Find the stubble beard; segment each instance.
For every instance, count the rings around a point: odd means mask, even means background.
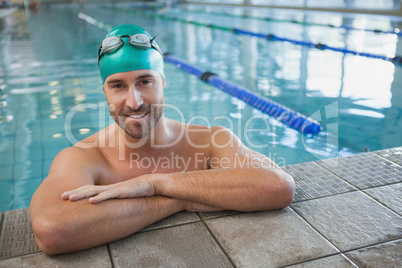
[[[111,114],[115,121],[126,133],[126,134],[135,139],[141,139],[147,137],[153,130],[163,114],[164,110],[165,99],[163,98],[159,103],[150,105],[141,105],[137,110],[133,110],[128,107],[120,112],[118,116],[115,113]],[[131,114],[134,113],[148,113],[147,117],[145,121],[140,123],[132,123],[126,124],[127,115]]]

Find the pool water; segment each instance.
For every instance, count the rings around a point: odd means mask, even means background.
[[[144,8],[133,4],[105,5],[43,5],[38,12],[25,12],[22,8],[0,19],[0,212],[29,206],[31,196],[48,173],[51,162],[59,151],[96,132],[113,122],[108,113],[97,65],[96,52],[107,31],[78,18],[77,13],[81,12],[105,24],[114,26],[122,23],[138,24],[154,35],[163,51],[168,52],[199,68],[213,72],[223,78],[284,105],[320,122],[323,128],[319,135],[312,137],[304,136],[229,95],[166,63],[165,70],[167,85],[165,92],[167,107],[164,115],[184,122],[208,125],[224,125],[236,133],[247,146],[268,156],[281,166],[320,159],[349,155],[369,150],[378,150],[402,145],[402,81],[401,66],[390,62],[263,39],[157,17],[143,16],[130,12]],[[171,9],[162,15],[204,23],[243,29],[266,34],[270,33],[281,37],[314,42],[392,57],[402,54],[402,47],[396,35],[291,23],[289,20],[327,24],[346,25],[368,29],[393,29],[402,26],[400,21],[388,17],[287,11],[258,9],[216,8],[212,10],[190,5]],[[277,18],[275,22],[210,13],[223,11],[238,15]]]

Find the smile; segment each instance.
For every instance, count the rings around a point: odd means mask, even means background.
[[[146,114],[145,112],[144,114],[135,115],[131,115],[128,117],[132,118],[137,119],[144,117]]]

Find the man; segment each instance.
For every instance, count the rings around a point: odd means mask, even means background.
[[[180,211],[205,212],[222,210],[255,211],[284,208],[292,202],[295,189],[294,180],[266,157],[245,147],[233,133],[220,126],[210,128],[182,123],[164,117],[164,89],[166,85],[163,68],[163,57],[157,44],[144,29],[133,25],[122,25],[113,29],[102,43],[98,56],[100,72],[104,83],[103,88],[111,114],[115,123],[58,154],[52,163],[49,173],[32,198],[30,210],[32,225],[37,243],[42,251],[49,255],[86,249],[126,237],[155,222]]]

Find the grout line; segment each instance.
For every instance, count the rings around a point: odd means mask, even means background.
[[[347,254],[353,251],[355,251],[371,247],[373,247],[387,243],[396,241],[401,240],[402,242],[402,237],[398,237],[396,238],[395,238],[383,241],[377,243],[371,244],[364,246],[351,249],[350,249],[341,253],[346,254]]]
[[[1,212],[0,213],[1,213],[0,216],[0,240],[1,242],[2,235],[3,225],[5,217],[5,213]]]
[[[337,250],[338,250],[338,253],[342,253],[343,251],[340,249],[333,243],[323,234],[315,227],[304,217],[294,209],[291,207],[288,208],[290,209],[294,212],[300,217],[312,228],[319,234]]]
[[[242,214],[245,212],[238,211],[234,211],[234,213],[230,214],[223,215],[219,215],[210,217],[205,217],[205,218],[200,215],[198,215],[199,213],[203,213],[201,212],[196,212],[199,217],[202,220],[209,220],[222,218],[226,217],[231,216]]]
[[[320,232],[319,232],[317,228],[316,228],[311,224],[300,214],[294,209],[290,207],[290,209],[294,211],[297,214],[309,225],[321,235],[332,245],[338,250],[339,250],[340,253],[345,254],[349,252],[374,246],[389,242],[390,242],[398,240],[402,240],[402,238],[400,237],[394,238],[376,243],[367,245],[361,247],[349,249],[345,251],[343,251],[333,244],[328,238]]]
[[[200,222],[202,220],[195,220],[197,221],[192,221],[181,223],[176,224],[167,226],[158,227],[153,229],[145,230],[143,229],[145,229],[151,226],[151,225],[148,226],[132,234],[133,235],[141,233],[145,233],[155,231],[166,229],[179,226],[187,225]]]
[[[110,243],[108,243],[106,244],[109,256],[111,267],[113,268],[115,267],[112,254],[110,246]]]
[[[308,221],[299,213],[294,209],[292,207],[288,207],[292,210],[298,215],[310,226],[318,233],[329,243],[335,248],[339,251],[337,254],[329,255],[326,257],[339,254],[344,255],[345,252],[343,251],[339,248],[333,243],[324,235]],[[347,258],[355,267],[359,267],[360,266],[356,265],[353,261],[348,258]],[[343,256],[345,257],[347,256]],[[318,259],[320,259],[319,257]],[[313,260],[315,260],[314,258]]]
[[[342,256],[348,260],[353,265],[358,268],[360,267],[358,266],[346,256],[342,253],[335,253],[333,254],[332,254],[316,258],[303,261],[294,263],[289,265],[281,266],[278,268],[282,268],[291,267],[295,265],[305,264],[309,262],[323,259],[336,256]]]
[[[345,258],[353,265],[358,268],[360,267],[350,258],[343,253],[341,255]]]
[[[353,192],[360,191],[361,191],[361,189],[347,181],[342,177],[341,177],[337,174],[321,165],[318,163],[317,162],[322,160],[317,160],[319,161],[312,161],[309,163],[313,163],[316,165],[320,168],[322,168],[327,171],[334,175],[334,176],[338,178],[352,188],[351,190],[344,192],[334,193],[334,194],[316,197],[311,198],[302,200],[294,201],[293,200],[292,204],[296,203],[303,202],[311,200],[315,200],[317,199],[330,197]],[[298,163],[300,164],[294,164],[294,165],[298,165],[303,163]],[[295,183],[297,184],[297,182],[295,179]],[[293,166],[292,165],[288,165],[291,166]]]
[[[323,196],[315,197],[301,200],[295,201],[294,201],[290,204],[294,204],[308,201],[313,200],[321,199],[330,197],[344,194],[355,192],[359,192],[360,190],[355,187],[354,188],[356,189],[352,189],[349,191],[337,193],[332,194]],[[297,182],[296,183],[297,185]]]
[[[402,167],[401,165],[397,163],[392,160],[385,157],[384,157],[378,153],[375,153],[380,151],[389,150],[393,148],[388,148],[390,149],[387,149],[375,151],[371,152],[373,153],[377,156],[396,165],[400,167]],[[398,147],[393,147],[396,148],[400,148]]]
[[[335,173],[335,171],[329,169],[325,166],[318,163],[320,161],[322,160],[320,160],[318,161],[314,161],[314,163],[315,163],[319,166],[323,168],[332,174],[339,178],[346,183],[354,188],[355,188],[360,191],[361,189],[361,188],[357,186],[352,184],[352,183],[348,181],[344,178],[340,176],[341,175]]]
[[[361,191],[362,193],[368,197],[381,205],[392,212],[401,217],[402,217],[399,213],[395,211],[387,205],[383,203],[379,200],[372,196],[370,194],[363,191]],[[384,185],[382,186],[378,186],[381,187],[387,186],[389,185]],[[365,189],[365,190],[374,189],[372,188],[367,188],[369,189]],[[377,188],[376,186],[375,188]]]
[[[209,227],[207,223],[202,219],[201,220],[202,223],[209,233],[220,249],[221,249],[225,256],[233,267],[237,267],[227,251],[224,248],[221,244],[218,239]]]
[[[351,186],[355,188],[359,191],[363,192],[365,190],[391,185],[398,184],[398,183],[402,183],[402,181],[389,183],[384,184],[380,185],[376,185],[371,187],[366,188],[362,188],[361,186],[354,185],[350,182],[345,179],[347,178],[344,178],[337,174],[333,171],[329,169],[323,165],[321,165],[318,163],[317,163],[319,166],[325,169],[345,182]],[[386,159],[384,160],[391,162],[389,163],[395,164],[395,163],[390,161]]]
[[[402,183],[400,182],[396,182],[398,183],[384,185],[378,186],[371,188],[369,188],[362,190],[359,189],[341,193],[339,193],[331,195],[322,196],[309,199],[301,200],[292,202],[290,205],[291,208],[293,204],[299,204],[297,203],[307,202],[313,200],[321,199],[339,195],[347,194],[351,193],[358,192],[366,196],[387,209],[398,216],[402,217],[399,213],[395,211],[391,208],[377,199],[365,192],[365,190],[392,185]]]

